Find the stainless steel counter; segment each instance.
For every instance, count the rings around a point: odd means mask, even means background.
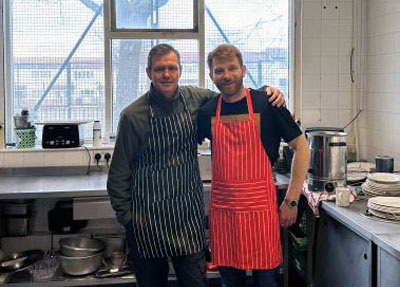
[[[94,172],[89,175],[78,175],[74,174],[56,175],[47,175],[23,176],[12,174],[0,174],[0,200],[9,199],[32,199],[55,198],[70,198],[107,196],[106,184],[107,178],[107,173]],[[32,282],[31,279],[14,280],[5,286],[21,287],[30,286],[58,286],[108,286],[116,284],[132,283],[136,280],[131,276],[103,279],[97,279],[92,276],[87,276],[79,278],[66,278],[43,282]],[[286,191],[289,181],[288,175],[275,174],[275,176],[278,193]],[[205,202],[209,199],[210,182],[204,182],[205,192]],[[208,278],[214,278],[218,276],[218,272],[212,272],[208,274]]]
[[[103,196],[107,196],[106,184],[107,178],[107,174],[105,173],[94,172],[89,175],[64,175],[42,176],[26,176],[0,175],[0,199],[28,199],[51,198],[73,198],[80,197]],[[276,176],[277,188],[285,190],[287,188],[289,180],[287,176],[278,174]],[[205,186],[212,184],[205,182]]]
[[[65,198],[78,197],[99,196],[103,196],[107,195],[106,186],[107,174],[103,173],[93,173],[89,175],[72,175],[50,176],[0,176],[0,199],[27,199],[50,198],[56,198],[61,197]]]
[[[339,207],[333,202],[322,202],[321,206],[326,212],[329,215],[350,229],[366,239],[371,241],[379,247],[383,249],[397,258],[400,259],[400,223],[391,223],[372,219],[365,216],[367,200],[361,200],[353,203],[348,208],[344,207]]]

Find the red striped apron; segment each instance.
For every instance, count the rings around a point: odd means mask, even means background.
[[[219,266],[229,266],[241,269],[269,269],[277,267],[281,262],[281,254],[279,220],[276,199],[276,194],[270,162],[261,140],[254,118],[253,110],[249,90],[246,88],[249,117],[248,121],[234,122],[222,120],[220,116],[222,97],[219,96],[216,114],[212,132],[212,184],[210,204],[210,231],[212,263]]]

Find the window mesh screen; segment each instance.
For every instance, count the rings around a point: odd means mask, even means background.
[[[197,40],[160,40],[112,40],[112,63],[113,85],[113,128],[116,130],[121,110],[130,103],[145,93],[150,88],[150,81],[147,76],[146,71],[148,54],[151,48],[156,45],[162,43],[166,43],[171,45],[180,52],[182,71],[182,75],[179,82],[180,85],[198,85],[198,77],[199,73],[198,64],[198,44]]]
[[[12,106],[10,117],[24,108],[30,109],[32,121],[96,120],[104,121],[104,47],[102,5],[102,0],[92,0],[90,6],[85,6],[81,0],[15,0],[10,2],[10,49],[11,85],[7,100],[8,104]],[[8,140],[12,138],[12,132],[8,131]],[[92,129],[87,124],[85,129]],[[86,131],[87,136],[92,135]]]
[[[216,46],[223,43],[230,43],[235,45],[242,51],[244,63],[248,69],[244,84],[248,87],[258,88],[265,84],[279,88],[288,96],[289,61],[288,30],[289,4],[287,0],[254,0],[250,1],[228,0],[205,0],[206,11],[205,12],[205,19],[206,55]],[[216,89],[209,77],[206,75],[206,86],[212,89]],[[208,65],[206,74],[208,75]]]
[[[140,0],[116,0],[116,27],[119,29],[193,29],[193,0],[152,0],[148,1]]]

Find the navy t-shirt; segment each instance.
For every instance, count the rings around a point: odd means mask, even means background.
[[[291,117],[290,112],[285,108],[272,106],[268,101],[268,98],[265,92],[257,90],[250,89],[250,93],[251,97],[254,114],[260,114],[260,121],[261,139],[265,150],[270,160],[272,165],[278,156],[279,146],[282,138],[285,142],[289,142],[302,134],[300,129]],[[210,100],[200,108],[198,116],[198,140],[200,144],[205,138],[207,138],[212,141],[212,128],[211,126],[212,120],[215,116],[219,96]],[[222,99],[221,111],[221,115],[229,115],[248,114],[247,101],[246,97],[235,103],[227,103]]]

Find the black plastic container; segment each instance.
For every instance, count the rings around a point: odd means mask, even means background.
[[[58,201],[53,209],[48,212],[48,218],[49,230],[57,234],[63,234],[74,233],[78,231],[82,228],[86,227],[88,221],[84,220],[73,220],[73,203],[71,199],[66,201]]]

